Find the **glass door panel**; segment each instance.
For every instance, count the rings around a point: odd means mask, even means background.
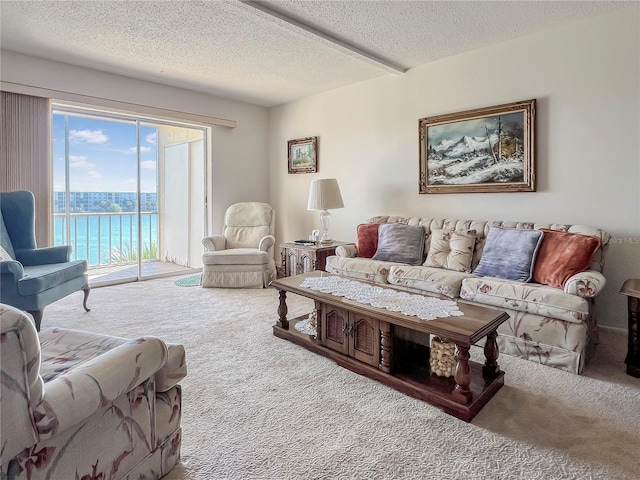
[[[201,240],[206,231],[206,177],[205,130],[127,118],[112,114],[78,112],[72,107],[56,109],[53,113],[53,173],[54,191],[53,208],[55,245],[68,244],[72,246],[72,259],[87,259],[91,285],[135,280],[146,277],[185,273],[201,266],[202,245]]]

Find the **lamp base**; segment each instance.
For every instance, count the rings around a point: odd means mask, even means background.
[[[318,243],[323,244],[328,244],[333,243],[334,240],[328,235],[321,237],[320,239],[318,242]]]
[[[331,222],[331,213],[326,209],[321,211],[320,215],[320,219],[322,227],[322,232],[319,241],[320,244],[325,244],[332,243],[333,241],[329,234],[329,229]]]

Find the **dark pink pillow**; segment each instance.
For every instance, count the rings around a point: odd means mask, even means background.
[[[359,224],[357,230],[357,240],[356,244],[357,248],[357,257],[368,258],[372,258],[377,251],[378,243],[378,231],[380,224],[375,223]]]
[[[543,239],[537,254],[532,280],[537,283],[544,284],[559,288],[563,288],[568,279],[575,274],[588,270],[596,253],[601,246],[601,240],[596,237],[546,229],[541,229],[544,234]]]

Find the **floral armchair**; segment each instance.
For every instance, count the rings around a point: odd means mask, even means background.
[[[167,345],[157,338],[146,337],[133,340],[59,328],[46,328],[37,334],[33,321],[26,313],[8,305],[0,304],[1,431],[0,446],[1,467],[0,479],[158,479],[174,467],[180,456],[181,434],[181,387],[176,383],[186,376],[185,352],[181,345]]]

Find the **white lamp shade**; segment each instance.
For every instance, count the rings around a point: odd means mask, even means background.
[[[335,179],[320,179],[316,180],[313,180],[310,187],[307,210],[322,210],[343,208],[344,206],[337,180]]]

